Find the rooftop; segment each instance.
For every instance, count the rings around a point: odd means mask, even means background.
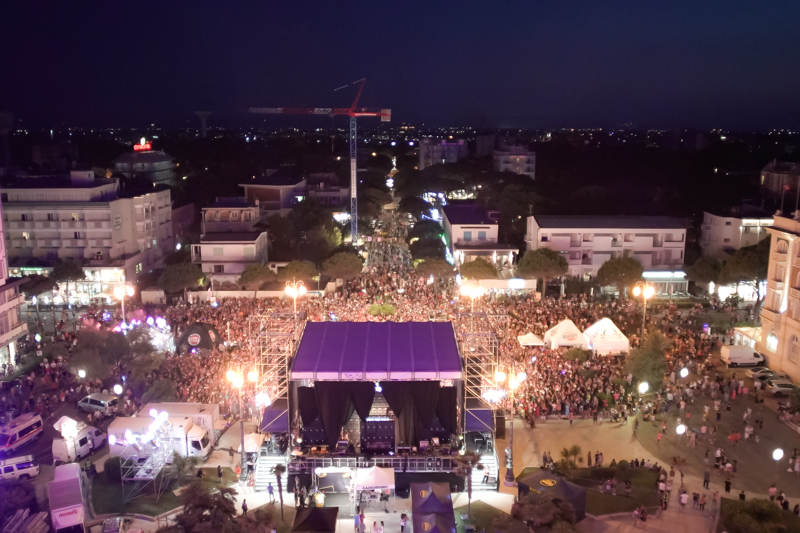
[[[497,224],[489,216],[485,210],[475,205],[451,205],[443,206],[443,210],[448,221],[452,224]]]
[[[772,219],[774,215],[774,211],[758,209],[743,209],[738,210],[724,209],[709,211],[705,212],[715,216],[739,219],[749,218]]]
[[[299,183],[305,179],[301,174],[293,171],[282,169],[279,170],[267,176],[262,176],[248,182],[240,184],[240,186],[251,186],[255,185],[280,187],[293,186]]]
[[[207,233],[201,236],[201,243],[228,242],[232,243],[243,242],[255,242],[262,233],[263,232],[216,232],[212,233]]]
[[[74,180],[69,176],[43,176],[41,177],[30,177],[16,180],[16,181],[3,187],[5,189],[58,189],[95,188],[107,185],[111,185],[115,184],[116,180],[108,178],[95,178],[92,180]]]
[[[217,197],[214,203],[207,208],[240,208],[255,207],[255,203],[244,197]]]
[[[770,172],[788,174],[800,175],[800,164],[792,162],[785,162],[781,161],[773,160],[764,167],[763,171]]]
[[[577,216],[538,215],[533,217],[540,228],[586,228],[609,229],[686,229],[685,225],[676,218],[664,216]]]
[[[128,152],[124,153],[114,160],[114,164],[127,164],[148,163],[171,162],[175,159],[165,152],[157,150],[152,150],[150,151]]]

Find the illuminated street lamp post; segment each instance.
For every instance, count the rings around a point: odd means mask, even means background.
[[[779,467],[780,461],[783,457],[784,456],[784,452],[781,448],[777,448],[773,451],[772,456],[776,463],[776,485],[778,481]]]
[[[511,426],[506,467],[506,473],[504,483],[507,486],[514,486],[515,481],[513,462],[514,422],[515,417],[514,402],[515,397],[514,393],[516,389],[527,377],[526,372],[520,372],[515,375],[512,373],[508,381],[508,387],[510,391],[511,399]],[[496,379],[500,383],[505,380],[505,373],[498,372]]]
[[[636,283],[633,289],[633,294],[637,297],[641,295],[643,299],[643,306],[642,339],[644,343],[645,331],[646,311],[647,307],[647,300],[655,294],[655,287],[651,283],[640,281]]]
[[[234,387],[238,389],[239,406],[240,416],[241,444],[241,455],[240,460],[242,473],[246,472],[244,428],[244,418],[242,398],[242,390],[245,378],[240,367],[240,370],[228,370],[226,374],[227,379],[232,383]],[[251,382],[256,382],[258,378],[258,374],[256,370],[252,370],[247,373],[247,380]]]
[[[114,287],[113,292],[114,296],[121,302],[122,318],[122,323],[125,324],[126,322],[125,307],[124,299],[126,295],[129,297],[133,297],[135,290],[133,285],[129,282],[123,282],[118,285]]]
[[[474,300],[484,295],[485,291],[475,280],[469,284],[463,283],[460,289],[460,294],[464,296],[468,296],[471,300],[470,330],[473,331],[474,319]]]
[[[304,295],[306,292],[306,288],[304,285],[303,281],[296,280],[286,281],[285,293],[293,299],[295,318],[297,314],[296,302],[298,297]]]

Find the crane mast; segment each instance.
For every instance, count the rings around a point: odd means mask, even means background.
[[[350,108],[249,108],[250,113],[268,114],[322,115],[327,116],[346,115],[350,117],[349,126],[350,174],[350,189],[351,239],[353,246],[358,244],[357,185],[357,117],[380,117],[382,121],[391,121],[391,109],[376,110],[356,107],[360,98],[366,79],[361,79],[349,85],[360,83],[358,91]],[[346,85],[336,90],[350,86]]]

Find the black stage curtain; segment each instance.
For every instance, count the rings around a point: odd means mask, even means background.
[[[444,387],[439,389],[438,401],[436,407],[436,414],[443,427],[452,434],[458,434],[457,403],[457,387]]]
[[[316,396],[316,390],[312,387],[297,387],[298,403],[298,409],[304,426],[310,425],[313,421],[317,419],[319,415],[319,411]]]
[[[355,410],[359,417],[364,420],[368,417],[374,400],[375,392],[375,387],[373,382],[354,382],[349,384],[351,399]]]
[[[330,447],[334,448],[341,433],[341,429],[353,413],[353,406],[349,392],[352,384],[347,382],[338,382],[316,381],[315,385],[318,408],[326,438]]]
[[[439,381],[419,381],[411,383],[411,394],[414,404],[416,433],[414,442],[421,440],[428,440],[430,435],[430,429],[436,412],[440,386]]]
[[[394,414],[396,418],[396,440],[397,444],[414,445],[415,432],[413,400],[410,393],[410,388],[411,382],[385,381],[381,381],[382,393]]]

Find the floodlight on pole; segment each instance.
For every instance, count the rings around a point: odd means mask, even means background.
[[[651,298],[655,293],[655,287],[650,282],[642,281],[638,281],[632,291],[635,297],[642,296],[643,300],[643,310],[642,333],[642,339],[644,341],[647,304],[647,300]]]
[[[287,280],[284,292],[293,299],[294,311],[295,317],[297,314],[296,302],[298,297],[304,295],[306,292],[306,288],[302,280],[293,280],[288,282]]]
[[[641,382],[638,386],[638,390],[640,394],[646,394],[649,389],[649,384],[646,382]]]
[[[679,435],[683,435],[686,431],[687,427],[683,424],[679,424],[676,428],[676,433]]]

